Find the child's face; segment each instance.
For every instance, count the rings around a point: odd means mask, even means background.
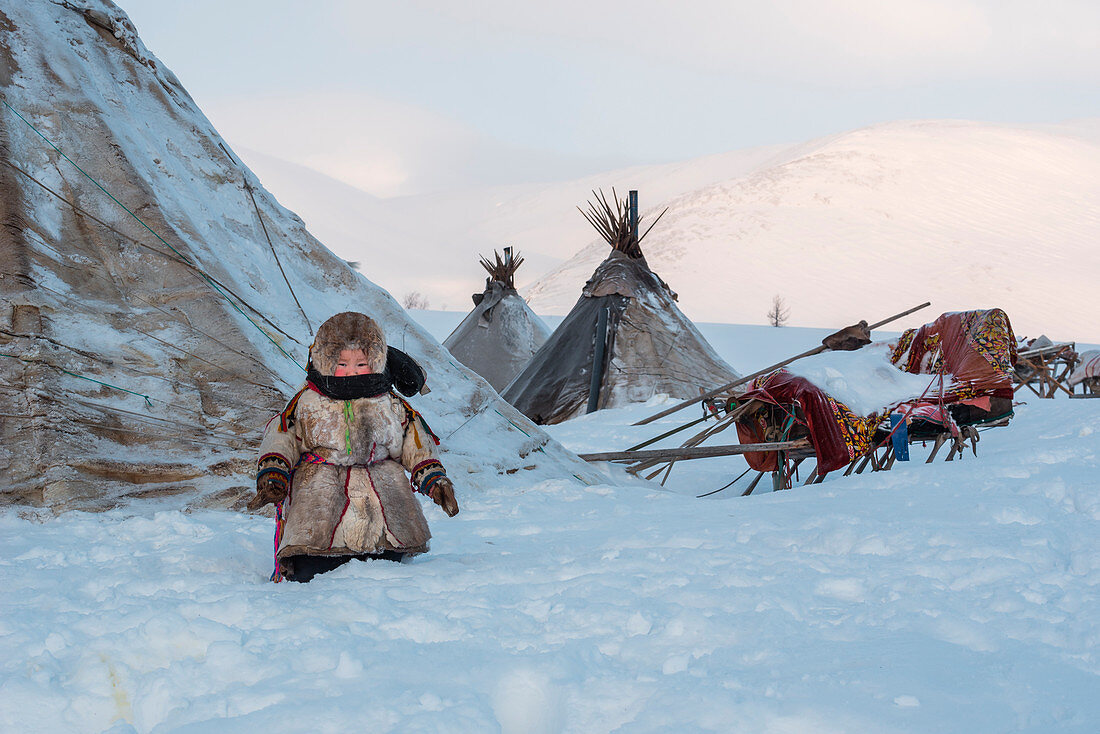
[[[366,354],[361,350],[342,350],[338,359],[335,371],[335,376],[339,377],[346,376],[353,376],[370,374],[371,370],[368,364]]]

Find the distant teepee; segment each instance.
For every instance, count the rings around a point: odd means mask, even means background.
[[[646,234],[638,235],[637,192],[631,190],[629,202],[619,200],[613,189],[611,202],[601,191],[582,213],[613,249],[590,278],[571,312],[519,375],[500,394],[538,424],[556,423],[582,413],[647,400],[661,392],[680,399],[697,395],[700,388],[708,389],[736,378],[738,374],[725,363],[675,304],[676,295],[648,266],[639,245]]]
[[[484,378],[498,391],[502,390],[525,365],[549,337],[550,331],[538,316],[533,313],[515,289],[514,274],[524,259],[507,246],[502,256],[494,250],[494,261],[482,257],[480,262],[489,274],[484,291],[473,295],[474,308],[444,342],[444,346],[464,365]]]

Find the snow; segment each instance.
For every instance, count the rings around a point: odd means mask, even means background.
[[[828,478],[823,484],[739,498],[741,483],[700,501],[744,469],[741,457],[684,463],[660,487],[582,464],[500,402],[484,383],[447,360],[427,329],[408,322],[394,300],[330,256],[265,189],[256,198],[313,323],[346,307],[367,308],[384,320],[392,342],[433,363],[432,394],[419,402],[442,437],[463,510],[452,520],[425,503],[434,534],[432,552],[406,563],[354,563],[304,585],[270,583],[272,526],[265,517],[210,510],[181,511],[187,496],[161,496],[97,514],[6,506],[0,516],[0,732],[469,731],[534,732],[688,731],[837,732],[1095,731],[1099,725],[1100,500],[1096,435],[1100,420],[1095,401],[1030,401],[1008,428],[982,433],[980,457],[924,465],[920,453],[887,473]],[[80,3],[107,9],[135,63],[111,51],[79,15],[57,4],[9,4],[23,63],[5,97],[119,191],[124,180],[147,182],[149,191],[125,197],[165,213],[162,232],[239,290],[273,305],[266,313],[302,338],[290,351],[304,358],[305,327],[260,239],[241,179],[254,177],[214,150],[221,140],[183,90],[105,3]],[[715,157],[704,166],[675,164],[557,185],[436,196],[427,219],[424,199],[376,204],[458,254],[437,258],[395,227],[331,225],[393,255],[368,264],[448,274],[465,295],[480,279],[471,250],[469,277],[454,267],[461,250],[446,234],[464,230],[464,245],[532,240],[530,264],[563,258],[580,243],[571,233],[588,225],[563,215],[595,185],[637,185],[658,201],[684,196],[684,208],[669,213],[670,234],[690,234],[735,194],[777,196],[791,224],[781,240],[819,248],[802,263],[831,309],[796,304],[800,319],[832,328],[765,330],[704,324],[701,330],[732,366],[745,373],[815,345],[827,332],[865,316],[824,285],[829,257],[843,266],[866,259],[866,241],[831,250],[812,237],[824,230],[807,193],[850,170],[830,164],[853,159],[865,175],[884,149],[866,132],[816,157],[810,148],[789,154],[805,164],[782,170],[777,151]],[[1022,259],[1058,240],[1082,257],[1056,289],[1040,278],[1043,259],[1031,257],[1029,290],[1056,306],[1057,294],[1088,292],[1072,279],[1092,276],[1092,214],[1096,192],[1091,142],[1066,143],[1047,130],[1003,135],[1024,149],[1041,136],[1028,180],[1016,175],[976,182],[970,199],[943,188],[982,236],[973,248],[1016,248],[1008,230],[1039,243],[1017,251]],[[137,308],[109,323],[92,312],[117,309],[73,288],[35,252],[36,277],[59,292],[53,335],[66,344],[157,364],[172,357],[129,331]],[[552,428],[550,436],[575,451],[621,448],[692,417],[690,410],[640,429],[630,424],[669,403],[657,397],[645,404],[594,413]],[[115,224],[120,214],[17,124],[6,129],[25,166]],[[848,211],[866,210],[868,180],[928,222],[944,210],[909,203],[928,177],[861,177],[848,192]],[[714,320],[745,311],[758,295],[727,287],[726,279],[661,269],[689,303],[694,282],[747,301],[723,303]],[[28,195],[26,215],[46,251],[65,240],[59,207],[37,192]],[[971,175],[1005,150],[965,135],[949,138],[929,167],[964,153]],[[172,397],[161,376],[124,374],[121,361],[98,375],[162,398]],[[253,348],[290,384],[300,380],[299,370],[254,333]],[[172,273],[140,269],[123,253],[118,268],[160,290]],[[158,452],[104,441],[94,447],[115,462]],[[918,301],[883,289],[897,284],[873,279],[885,313]],[[908,219],[872,232],[883,237],[923,231]],[[831,246],[863,229],[842,216]],[[752,246],[709,261],[717,274]],[[580,281],[563,287],[572,303],[592,268],[579,267]],[[233,314],[211,323],[251,333]],[[143,399],[130,394],[117,403],[141,411]],[[782,225],[751,218],[762,232]],[[928,139],[950,132],[933,124]]]
[[[484,475],[476,492],[456,479],[463,512],[451,520],[427,503],[433,551],[406,563],[354,563],[303,585],[269,583],[272,522],[259,516],[206,510],[187,513],[153,503],[97,514],[7,509],[0,516],[0,731],[222,732],[342,730],[468,732],[744,731],[749,732],[1087,732],[1100,727],[1100,616],[1100,467],[1096,439],[1100,414],[1094,401],[1033,400],[1021,405],[1011,426],[982,433],[979,457],[925,465],[918,445],[909,464],[778,493],[726,491],[700,501],[692,496],[725,483],[744,465],[738,457],[679,465],[667,484],[581,484],[570,478],[519,480]],[[666,404],[656,398],[648,404],[595,413],[552,428],[553,436],[575,450],[619,448],[693,416],[692,410],[639,429],[628,425]],[[802,346],[813,334],[780,329],[759,334]]]
[[[802,377],[843,403],[859,415],[868,416],[906,401],[921,397],[927,392],[932,378],[928,375],[915,375],[904,372],[890,362],[890,346],[885,343],[875,343],[856,351],[825,352],[796,361],[786,368],[791,374]]]

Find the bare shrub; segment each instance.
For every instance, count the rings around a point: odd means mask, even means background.
[[[771,308],[767,314],[768,322],[772,327],[780,327],[785,325],[790,315],[790,311],[786,304],[784,298],[775,294]]]
[[[403,307],[407,310],[425,310],[431,307],[428,300],[423,294],[418,291],[412,291],[404,295],[401,302]]]

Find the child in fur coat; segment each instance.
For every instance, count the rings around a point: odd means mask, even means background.
[[[452,485],[434,451],[438,440],[418,413],[391,389],[395,386],[409,396],[421,390],[425,376],[418,364],[399,350],[388,348],[379,325],[362,313],[346,312],[333,316],[319,328],[310,352],[306,386],[268,424],[261,444],[257,478],[257,495],[247,506],[253,510],[269,503],[276,503],[277,529],[276,571],[272,578],[304,581],[353,559],[381,558],[395,560],[427,551],[430,531],[413,489],[428,496],[451,517],[459,512]]]

